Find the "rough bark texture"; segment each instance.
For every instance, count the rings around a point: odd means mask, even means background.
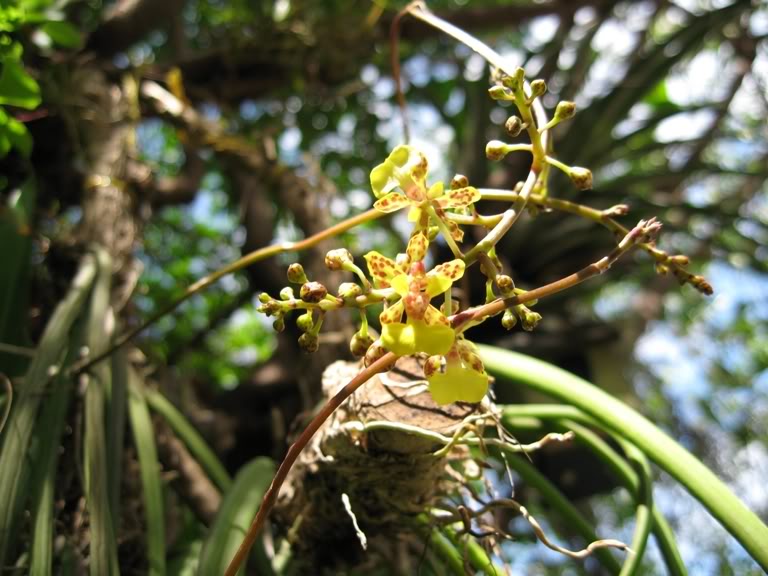
[[[356,425],[378,421],[406,424],[450,436],[462,420],[474,412],[477,405],[461,404],[438,408],[427,391],[420,362],[413,358],[402,358],[392,371],[375,377],[345,402],[317,435],[292,471],[279,504],[278,517],[295,538],[296,554],[308,565],[330,566],[336,563],[354,564],[361,560],[362,548],[342,501],[342,493],[347,495],[358,524],[369,540],[375,543],[378,535],[386,539],[412,523],[415,516],[426,509],[436,498],[450,489],[451,480],[445,476],[448,459],[432,456],[441,444],[400,431],[382,430],[366,433],[354,429]],[[330,397],[360,370],[359,364],[339,361],[329,366],[323,374],[324,395]]]

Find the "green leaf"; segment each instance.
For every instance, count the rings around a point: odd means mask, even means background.
[[[488,346],[478,346],[487,370],[579,408],[609,430],[631,442],[657,464],[682,484],[692,495],[696,497],[764,570],[768,570],[768,549],[764,544],[768,539],[768,527],[705,465],[651,422],[624,403],[576,376],[547,363],[518,353]]]
[[[81,261],[80,268],[65,298],[57,307],[47,325],[22,385],[17,387],[11,412],[2,437],[2,446],[0,450],[0,536],[0,566],[6,566],[11,562],[7,557],[17,533],[17,522],[28,493],[26,487],[29,475],[29,460],[27,456],[40,405],[50,385],[50,374],[52,370],[60,370],[64,352],[70,343],[69,334],[71,326],[80,314],[96,273],[95,259],[87,254]],[[14,434],[8,434],[7,430],[12,430]]]
[[[243,539],[260,505],[263,495],[271,482],[275,471],[274,463],[269,458],[256,458],[241,469],[234,481],[232,488],[225,495],[219,511],[203,548],[198,571],[199,575],[223,574]],[[242,567],[240,573],[246,572]],[[258,551],[256,545],[253,551]]]
[[[118,574],[116,544],[109,499],[106,435],[106,392],[111,376],[111,363],[106,359],[92,367],[87,377],[87,386],[85,394],[85,420],[84,449],[85,493],[90,522],[90,575],[97,576],[108,574]],[[111,257],[100,247],[96,252],[98,270],[90,305],[86,339],[90,353],[95,356],[101,354],[110,343],[104,322],[109,313],[110,287],[112,268]]]
[[[149,565],[148,574],[160,576],[166,574],[165,551],[165,534],[164,511],[160,470],[155,441],[155,434],[144,392],[144,386],[135,371],[129,368],[129,387],[128,402],[131,427],[140,465],[146,527],[147,557]]]
[[[71,24],[65,21],[48,21],[41,26],[41,31],[48,35],[54,43],[65,48],[79,48],[82,39],[79,31]]]
[[[20,59],[19,50],[9,54],[2,63],[2,70],[0,74],[0,104],[10,105],[28,109],[35,109],[41,102],[40,88],[37,82],[26,72]]]

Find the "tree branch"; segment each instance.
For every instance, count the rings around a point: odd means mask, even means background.
[[[86,46],[86,50],[97,52],[104,59],[128,48],[135,43],[141,40],[150,32],[167,27],[173,19],[184,7],[186,0],[120,0],[110,9],[101,23],[91,35]]]

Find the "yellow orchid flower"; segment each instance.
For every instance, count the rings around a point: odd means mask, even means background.
[[[459,259],[442,264],[426,273],[423,261],[428,244],[427,238],[422,230],[412,236],[405,254],[394,261],[374,251],[364,255],[375,285],[380,288],[391,287],[401,298],[382,312],[380,316],[382,327],[381,342],[389,350],[400,356],[424,352],[431,355],[448,353],[455,339],[455,334],[447,318],[436,308],[429,303],[432,298],[450,289],[452,283],[463,276],[465,264]],[[406,323],[401,322],[404,312],[407,317]]]
[[[474,403],[480,402],[487,392],[489,383],[489,378],[473,344],[461,337],[455,343],[445,357],[439,356],[432,356],[428,358],[424,366],[425,375],[429,383],[429,391],[437,404],[443,405],[459,401]]]
[[[374,194],[378,199],[374,204],[374,208],[385,213],[393,212],[409,206],[408,220],[412,222],[422,223],[425,228],[428,220],[424,219],[425,210],[429,207],[433,208],[436,214],[447,226],[453,239],[460,242],[463,238],[463,233],[456,223],[445,218],[445,209],[466,208],[480,199],[479,190],[469,186],[446,191],[442,182],[436,183],[427,189],[426,178],[428,165],[426,157],[421,152],[410,146],[401,145],[396,147],[385,161],[373,169],[370,176],[371,184]],[[398,187],[402,192],[394,191]]]

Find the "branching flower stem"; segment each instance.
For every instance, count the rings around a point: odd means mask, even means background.
[[[339,406],[360,387],[376,374],[384,371],[396,361],[397,356],[389,352],[361,371],[327,402],[314,417],[298,438],[290,447],[275,475],[269,488],[265,494],[258,511],[241,544],[226,570],[225,576],[235,576],[248,554],[276,502],[280,489],[293,465],[302,451],[322,425]]]
[[[487,304],[460,312],[450,317],[451,325],[460,333],[486,318],[497,314],[508,308],[557,293],[572,287],[590,278],[605,272],[610,268],[615,261],[637,244],[642,243],[659,231],[661,225],[654,219],[647,221],[642,221],[634,228],[628,232],[622,240],[610,253],[599,260],[566,277],[545,285],[508,298],[499,298]]]
[[[300,241],[276,244],[260,248],[219,269],[212,273],[201,278],[187,288],[182,295],[169,303],[151,316],[143,323],[118,337],[110,347],[102,353],[93,357],[89,357],[71,367],[72,373],[82,373],[105,358],[112,354],[142,332],[165,316],[169,314],[194,295],[204,290],[222,278],[268,258],[289,252],[302,251],[312,247],[326,239],[334,237],[359,225],[376,220],[385,215],[374,208],[338,223]]]

